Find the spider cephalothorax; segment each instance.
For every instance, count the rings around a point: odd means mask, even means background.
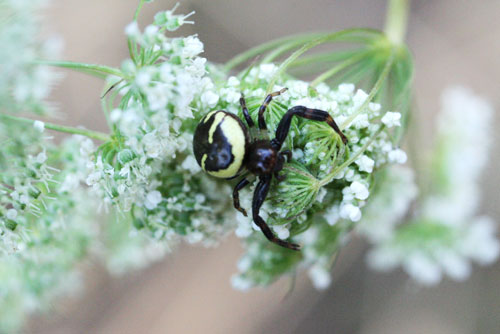
[[[348,143],[347,139],[328,112],[316,109],[310,109],[303,106],[296,106],[288,110],[280,121],[275,132],[275,138],[271,140],[251,138],[248,128],[252,128],[255,126],[246,106],[245,99],[241,96],[240,103],[248,127],[234,114],[221,110],[210,112],[202,118],[195,131],[193,143],[193,149],[197,161],[204,171],[213,176],[228,179],[236,177],[245,171],[257,176],[259,180],[254,192],[252,204],[252,216],[254,221],[270,241],[284,247],[299,251],[300,245],[277,238],[259,214],[260,209],[268,193],[273,175],[280,181],[285,178],[278,173],[283,169],[284,161],[289,161],[293,154],[288,150],[280,151],[288,134],[293,116],[297,116],[313,120],[326,122],[339,134],[344,144]],[[267,106],[271,102],[272,98],[286,91],[286,87],[280,91],[269,94],[265,99],[258,112],[258,124],[260,130],[268,130],[263,116]],[[234,207],[246,216],[246,210],[240,207],[239,198],[239,191],[250,183],[244,176],[236,185],[233,192],[233,201]]]

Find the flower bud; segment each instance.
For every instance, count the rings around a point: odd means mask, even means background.
[[[40,196],[41,192],[38,188],[31,188],[28,190],[28,194],[33,198],[36,199]]]
[[[132,150],[128,149],[124,149],[118,153],[117,158],[118,162],[123,165],[135,159],[137,156]]]
[[[15,230],[18,224],[15,221],[11,220],[6,220],[5,223],[5,227],[10,230],[13,231]]]

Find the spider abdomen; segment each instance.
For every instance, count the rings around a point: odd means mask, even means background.
[[[233,114],[222,110],[210,112],[202,118],[195,131],[193,143],[193,149],[196,160],[203,170],[213,176],[221,178],[230,178],[236,176],[242,168],[246,150],[249,143],[249,138],[248,131],[239,118]]]

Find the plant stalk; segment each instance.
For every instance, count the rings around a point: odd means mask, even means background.
[[[74,62],[70,61],[60,61],[42,60],[38,60],[35,64],[57,67],[62,68],[66,68],[82,72],[96,76],[104,78],[108,75],[114,75],[120,77],[124,77],[123,73],[118,69],[103,65],[91,64]]]
[[[387,14],[386,19],[384,31],[386,35],[389,40],[394,45],[403,45],[406,34],[410,0],[388,0]]]
[[[99,132],[90,130],[59,125],[53,123],[43,122],[45,128],[56,131],[66,133],[81,135],[94,139],[104,141],[110,141],[110,136],[104,133]],[[32,125],[34,124],[36,120],[29,119],[27,118],[14,116],[0,113],[0,119],[15,121]]]

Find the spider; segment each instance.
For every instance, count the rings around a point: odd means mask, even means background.
[[[246,106],[243,94],[239,100],[248,129],[244,124],[242,120],[232,113],[223,110],[211,111],[201,119],[194,133],[193,149],[196,160],[203,170],[214,177],[232,179],[244,173],[244,177],[235,185],[233,192],[233,201],[234,207],[247,217],[247,211],[240,206],[239,191],[251,183],[245,176],[249,172],[258,177],[259,181],[254,191],[252,205],[252,218],[268,240],[280,246],[294,250],[300,250],[299,245],[276,237],[259,213],[261,207],[269,191],[273,176],[280,182],[287,176],[278,174],[283,169],[284,163],[291,160],[293,153],[289,150],[280,151],[288,134],[293,116],[297,116],[312,120],[326,122],[341,138],[344,144],[348,143],[347,139],[328,112],[316,109],[312,109],[302,106],[294,106],[285,113],[278,125],[275,132],[275,138],[270,140],[267,135],[251,138],[249,129],[253,129],[255,125]],[[273,98],[285,92],[287,88],[271,93],[265,99],[258,112],[258,120],[259,132],[267,132],[267,127],[264,117],[266,108]]]

